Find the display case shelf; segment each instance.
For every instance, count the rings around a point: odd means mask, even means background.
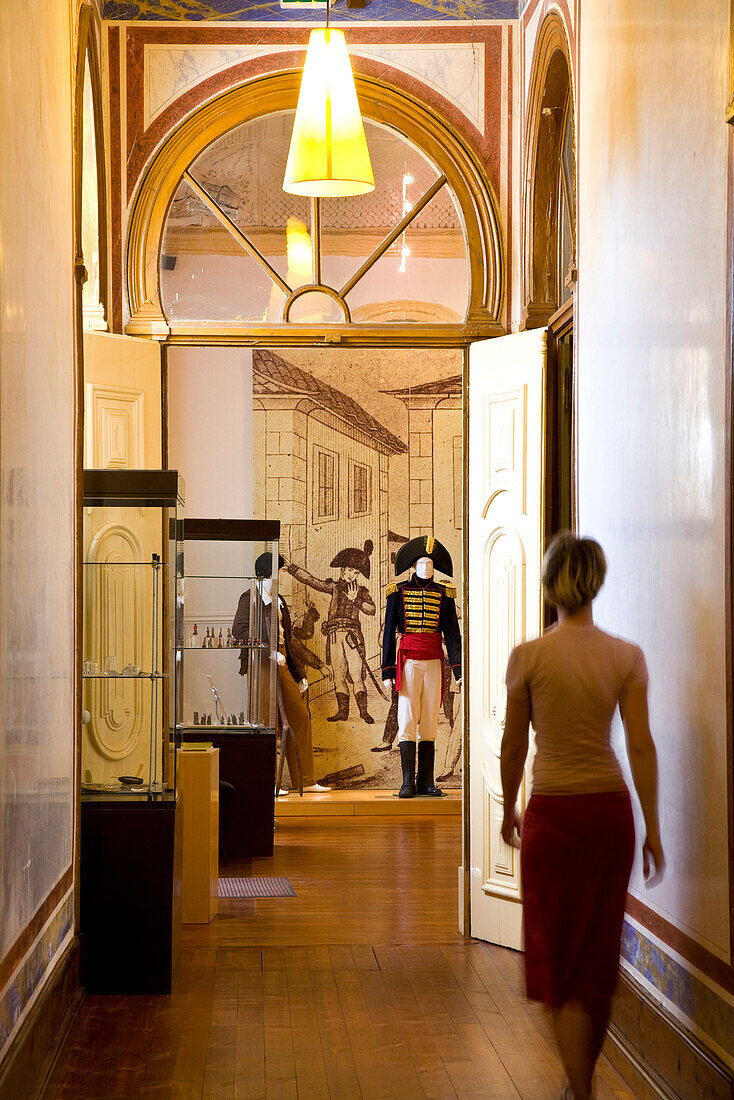
[[[137,674],[127,673],[98,673],[94,674],[88,673],[84,673],[81,680],[111,680],[159,680],[168,679],[169,673],[141,673]]]

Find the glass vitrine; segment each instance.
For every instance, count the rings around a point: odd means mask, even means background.
[[[276,726],[276,699],[277,669],[273,639],[277,646],[277,630],[272,630],[273,616],[277,614],[279,521],[186,519],[184,526],[185,552],[185,617],[177,654],[179,702],[177,728],[180,740],[201,739],[202,733],[272,732]]]
[[[97,796],[102,792],[125,796],[176,791],[177,645],[183,638],[183,483],[175,470],[103,470],[84,471],[82,714],[81,767],[82,793]]]

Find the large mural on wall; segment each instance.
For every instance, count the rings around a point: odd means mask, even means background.
[[[280,587],[291,609],[295,637],[308,672],[317,779],[339,788],[393,788],[400,783],[396,699],[383,685],[380,672],[386,584],[395,579],[394,558],[399,545],[418,534],[432,533],[451,551],[461,621],[462,561],[462,355],[460,351],[287,349],[283,353],[257,349],[253,353],[254,513],[281,520],[281,550],[286,561]],[[435,774],[446,788],[461,785],[462,701],[455,682],[447,682],[437,741]]]

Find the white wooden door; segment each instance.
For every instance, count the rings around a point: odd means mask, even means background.
[[[84,332],[85,415],[85,466],[92,468],[125,469],[159,468],[161,464],[161,350],[157,342],[99,332]],[[124,773],[147,779],[150,762],[150,680],[94,679],[83,682],[83,706],[92,717],[84,728],[81,744],[82,782],[105,783]],[[119,670],[131,661],[148,672],[153,662],[151,633],[153,601],[152,571],[138,567],[97,568],[84,567],[84,636],[82,660],[94,659],[101,671],[106,656],[116,656]],[[83,550],[86,563],[150,561],[152,552],[161,553],[161,516],[157,509],[109,508],[85,509]],[[159,758],[158,775],[163,768]]]
[[[542,556],[546,330],[534,330],[473,344],[469,355],[469,519],[469,614],[468,618],[470,771],[468,809],[470,820],[470,921],[468,930],[472,936],[516,949],[522,948],[522,918],[518,851],[505,845],[501,838],[502,804],[500,774],[500,748],[506,709],[505,672],[509,653],[516,643],[541,633],[540,565]],[[519,792],[522,806],[527,796],[527,775]]]

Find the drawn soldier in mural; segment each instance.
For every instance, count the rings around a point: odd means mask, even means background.
[[[370,557],[374,544],[368,539],[362,549],[348,547],[339,551],[330,563],[331,568],[339,568],[339,577],[320,579],[293,563],[286,563],[286,570],[300,582],[331,597],[328,615],[321,628],[326,638],[326,660],[332,670],[338,711],[326,721],[343,721],[349,717],[350,682],[360,716],[365,723],[372,724],[375,719],[368,713],[366,680],[368,676],[375,681],[367,662],[365,643],[360,620],[360,614],[375,615],[376,607],[368,588],[359,582],[360,573],[367,580],[370,576]]]

